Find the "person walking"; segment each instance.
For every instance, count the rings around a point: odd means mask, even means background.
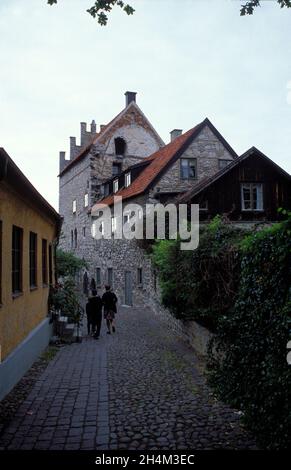
[[[91,332],[95,339],[99,339],[101,329],[102,317],[102,308],[103,304],[100,296],[97,295],[97,290],[92,290],[92,297],[88,299],[88,304],[87,302],[86,308],[87,318],[88,334],[90,334],[90,325],[91,327]]]
[[[111,330],[114,333],[116,330],[114,319],[115,319],[115,315],[117,311],[116,305],[118,300],[117,297],[114,292],[111,291],[111,287],[108,285],[105,286],[106,291],[103,295],[102,297],[102,301],[104,306],[104,318],[106,319],[107,329],[108,329],[107,334],[111,334]]]

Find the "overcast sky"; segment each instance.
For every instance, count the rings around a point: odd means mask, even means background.
[[[281,10],[275,2],[265,2],[252,17],[239,17],[240,0],[128,0],[137,10],[130,18],[118,9],[110,17],[108,27],[101,27],[84,11],[93,4],[93,0],[59,0],[59,5],[51,7],[46,4],[46,0],[0,0],[0,143],[34,185],[54,207],[58,208],[58,155],[60,150],[68,151],[70,134],[79,137],[79,122],[96,120],[97,125],[108,123],[124,106],[124,91],[137,91],[137,102],[165,141],[169,142],[169,132],[174,128],[189,129],[207,116],[239,154],[254,145],[291,173],[291,10]]]

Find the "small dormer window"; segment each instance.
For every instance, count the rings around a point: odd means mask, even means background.
[[[104,187],[105,191],[105,196],[109,195],[110,191],[109,184],[107,184],[109,183],[105,184],[105,189]]]
[[[117,179],[113,181],[113,192],[116,193],[118,191],[119,185],[118,179]]]
[[[89,199],[88,194],[87,192],[84,197],[84,207],[88,207],[89,203]]]
[[[116,138],[115,139],[115,154],[118,155],[122,156],[125,155],[126,147],[126,143],[124,139],[120,137]]]
[[[131,182],[131,173],[126,173],[125,176],[125,187],[126,187],[130,186]]]
[[[76,200],[73,200],[72,210],[75,215],[76,211],[76,207],[77,208],[76,204]]]
[[[115,176],[119,175],[121,172],[121,163],[113,162],[112,167],[112,175]]]

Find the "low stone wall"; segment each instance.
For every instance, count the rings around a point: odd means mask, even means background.
[[[195,351],[198,355],[206,357],[207,355],[207,351],[208,343],[212,336],[212,333],[206,328],[193,321],[183,321],[175,318],[169,310],[162,305],[160,289],[157,284],[156,289],[153,289],[147,301],[147,305],[153,310],[156,315],[158,315],[163,323],[178,336],[185,340]]]

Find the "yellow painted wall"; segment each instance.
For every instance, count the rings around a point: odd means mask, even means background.
[[[47,306],[49,287],[42,285],[42,239],[47,239],[47,246],[55,240],[56,227],[53,221],[33,208],[28,201],[22,199],[9,187],[1,181],[0,188],[0,221],[2,221],[2,285],[0,315],[0,331],[1,361],[14,349],[47,315],[48,311]],[[22,281],[23,293],[13,299],[12,292],[12,225],[18,226],[23,229],[23,266]],[[31,291],[29,283],[29,231],[35,232],[37,236],[37,289]],[[49,256],[47,252],[47,266],[49,270]]]

